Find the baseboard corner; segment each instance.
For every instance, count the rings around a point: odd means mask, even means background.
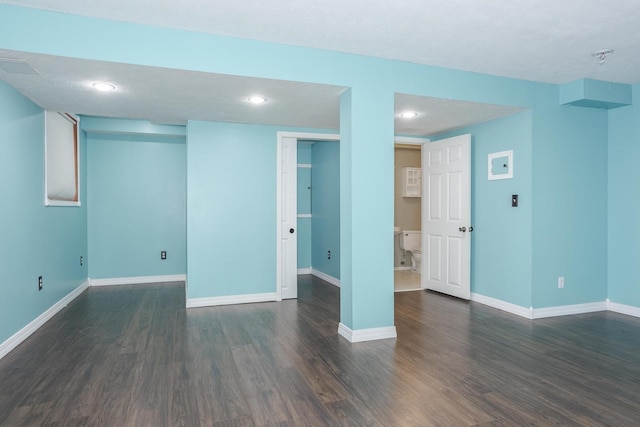
[[[325,281],[337,287],[340,287],[341,285],[340,279],[336,278],[311,267],[310,272],[312,275]]]
[[[524,307],[501,300],[489,297],[479,294],[475,293],[471,293],[470,300],[496,309],[528,319],[533,319],[533,309]]]
[[[348,340],[349,342],[354,343],[370,341],[376,340],[397,338],[397,332],[395,326],[375,328],[356,330],[352,330],[341,322],[340,321],[338,328],[338,334]]]
[[[631,316],[636,317],[640,317],[640,307],[633,306],[622,304],[617,303],[607,300],[607,304],[608,310],[614,312]]]

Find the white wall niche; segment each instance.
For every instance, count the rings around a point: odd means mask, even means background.
[[[488,154],[488,180],[494,180],[513,179],[513,150],[497,152]]]

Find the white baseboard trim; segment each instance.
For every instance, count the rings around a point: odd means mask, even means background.
[[[24,327],[2,343],[0,343],[0,359],[5,356],[42,326],[56,314],[76,298],[89,287],[89,281],[85,280],[76,288]]]
[[[213,297],[195,298],[186,299],[186,308],[191,308],[215,306],[241,304],[250,303],[269,302],[277,300],[277,294],[275,293],[265,293],[255,294],[237,295]]]
[[[640,307],[626,305],[612,302],[607,298],[606,302],[608,310],[614,312],[627,315],[636,317],[640,317]]]
[[[475,293],[471,293],[470,298],[471,301],[479,303],[485,305],[522,317],[529,319],[533,319],[533,309],[520,306],[497,299],[489,297]]]
[[[395,267],[394,270],[397,271],[411,271],[412,269],[412,267],[410,266],[403,266],[399,267]]]
[[[311,273],[312,275],[321,279],[337,287],[340,287],[340,280],[336,278],[313,268],[311,268]]]
[[[607,305],[605,301],[600,302],[589,303],[541,308],[533,308],[533,319],[538,319],[551,317],[571,315],[588,313],[602,311],[607,311]]]
[[[394,338],[397,338],[397,335],[395,326],[375,328],[356,330],[352,330],[342,323],[340,321],[338,329],[338,333],[352,343]]]
[[[179,275],[170,275],[148,276],[124,277],[116,278],[94,279],[89,279],[90,286],[107,286],[126,285],[137,284],[160,283],[175,282],[186,281],[186,274],[181,274]]]
[[[311,274],[311,268],[300,268],[297,270],[297,274],[300,275]]]
[[[605,301],[599,302],[540,308],[527,308],[503,301],[475,293],[471,293],[471,301],[477,302],[494,308],[532,320],[551,317],[588,313],[602,311],[606,311],[610,306]],[[636,308],[638,315],[640,318],[640,308]]]

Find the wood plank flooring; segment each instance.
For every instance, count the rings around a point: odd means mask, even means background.
[[[339,320],[339,289],[311,276],[300,276],[298,300],[186,310],[183,284],[118,286],[89,289],[0,362],[0,426],[322,426],[327,425],[366,426],[629,426],[640,425],[640,319],[606,312],[529,321],[490,308],[425,291],[395,293],[397,339],[351,344],[336,334]]]

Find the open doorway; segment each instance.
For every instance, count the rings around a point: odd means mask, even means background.
[[[425,140],[416,140],[413,144],[396,140],[394,147],[394,283],[394,292],[418,290],[422,288],[421,281],[422,259],[421,223],[422,209],[422,161],[421,147]]]
[[[339,195],[339,135],[293,132],[279,132],[277,139],[277,224],[279,236],[277,250],[277,300],[297,298],[297,274],[311,274],[337,286],[340,284]]]
[[[396,144],[422,144],[422,155],[419,173],[422,185],[419,204],[421,212],[421,220],[401,227],[397,222],[403,219],[396,209],[396,222],[394,229],[394,266],[396,278],[405,270],[413,270],[413,277],[408,280],[399,280],[393,285],[396,291],[420,289],[430,289],[467,299],[470,297],[470,253],[472,222],[471,214],[467,207],[471,205],[471,163],[481,164],[483,156],[478,154],[495,144],[495,134],[476,126],[512,115],[523,110],[518,107],[487,104],[396,93],[395,98],[395,134],[420,136],[428,139],[417,142],[395,139]],[[486,146],[472,154],[470,149],[471,139],[470,133],[479,132],[483,137],[482,141]],[[404,166],[396,163],[396,180],[401,177],[408,181],[412,174],[401,170]],[[396,205],[400,199],[405,201],[400,184],[396,182]],[[420,244],[416,243],[413,231],[421,231]],[[402,238],[408,238],[411,242],[408,246],[400,244]],[[475,174],[475,181],[482,179],[482,174]],[[419,276],[421,285],[415,286]]]

